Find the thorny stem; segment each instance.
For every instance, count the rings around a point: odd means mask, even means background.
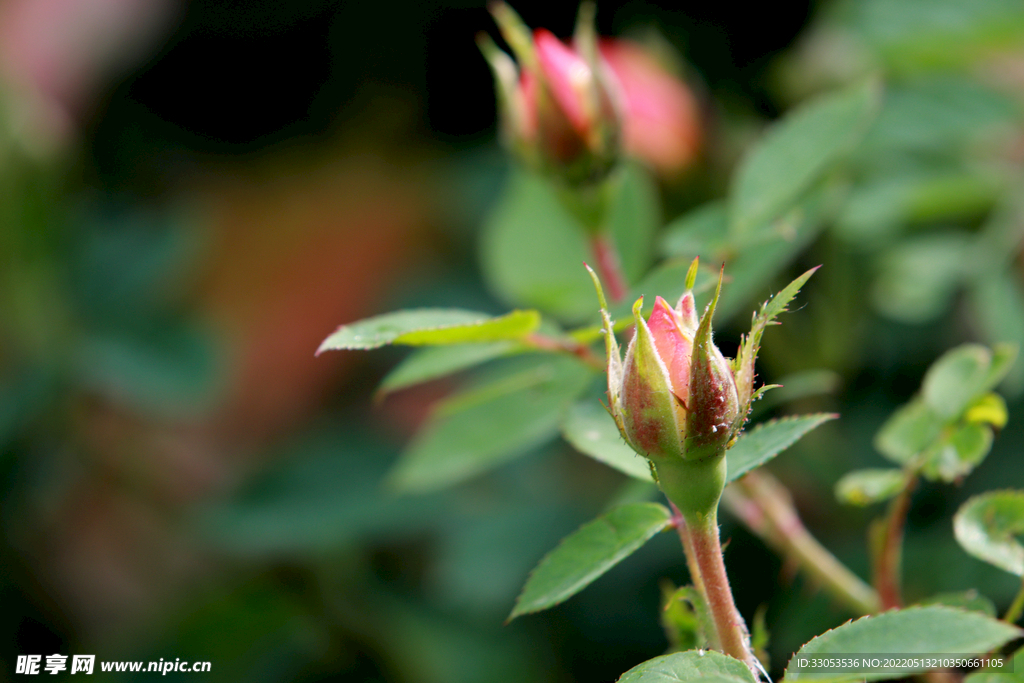
[[[608,232],[602,231],[591,235],[591,248],[595,258],[598,272],[608,291],[609,297],[613,303],[621,302],[626,296],[628,288],[627,282],[622,271],[621,260],[617,249]]]
[[[723,652],[744,662],[757,678],[761,669],[751,651],[749,635],[744,620],[736,608],[724,565],[717,521],[717,512],[713,509],[708,515],[691,514],[688,519],[681,515],[677,516],[677,527],[695,584],[702,593],[712,618],[716,637],[712,640]]]
[[[909,471],[902,491],[893,501],[889,508],[882,537],[874,566],[874,583],[880,597],[882,610],[902,607],[901,583],[902,547],[906,520],[910,505],[912,494],[917,482],[917,471]]]
[[[1014,624],[1019,620],[1024,612],[1024,581],[1023,581],[1020,589],[1007,611],[1003,619],[1006,623]]]
[[[599,371],[606,371],[606,364],[604,360],[597,356],[589,346],[570,339],[560,339],[551,337],[538,333],[531,333],[523,339],[524,343],[536,349],[554,352],[567,353],[575,356],[592,368]]]
[[[722,501],[749,529],[781,554],[791,558],[836,598],[856,614],[863,615],[878,612],[880,605],[879,595],[843,564],[813,537],[803,524],[784,485],[767,472],[758,469],[748,474],[726,490]]]

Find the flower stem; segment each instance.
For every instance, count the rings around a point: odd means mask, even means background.
[[[723,502],[749,529],[782,554],[796,560],[800,566],[845,606],[858,615],[870,614],[879,611],[880,603],[878,594],[843,564],[813,537],[803,524],[784,485],[766,471],[756,469],[725,491]]]
[[[696,561],[696,554],[692,537],[689,532],[682,514],[676,505],[670,501],[670,505],[674,513],[673,522],[679,536],[684,549],[684,554],[693,584],[700,594],[706,600],[706,592],[700,568]],[[722,648],[716,625],[713,621],[709,624],[701,624],[707,632],[706,635],[709,644],[712,649],[721,650]]]
[[[902,549],[906,519],[909,510],[912,494],[917,482],[917,471],[910,471],[903,489],[890,505],[874,563],[874,583],[880,597],[882,610],[902,607],[901,582]]]
[[[1014,624],[1019,620],[1024,612],[1024,581],[1023,581],[1020,589],[1007,611],[1003,619],[1006,623]]]
[[[613,303],[621,302],[627,294],[628,286],[621,267],[621,260],[617,249],[609,233],[605,231],[595,232],[591,237],[591,247],[596,263],[598,272],[608,291],[609,297]]]
[[[695,584],[702,593],[712,617],[717,644],[723,652],[744,662],[751,670],[755,677],[759,676],[760,668],[751,650],[749,636],[744,620],[736,608],[724,564],[717,520],[717,512],[714,508],[709,514],[690,513],[682,518],[678,529]]]

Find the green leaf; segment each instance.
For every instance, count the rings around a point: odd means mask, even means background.
[[[684,683],[698,680],[702,683],[755,683],[756,679],[744,663],[736,659],[715,651],[688,651],[655,657],[631,669],[621,676],[618,683]]]
[[[657,187],[649,173],[639,165],[629,164],[622,169],[616,185],[608,219],[611,233],[618,248],[622,266],[628,282],[637,282],[649,270],[654,237],[662,221],[660,213],[660,199]]]
[[[564,320],[581,321],[588,319],[595,309],[592,286],[581,264],[585,261],[593,261],[584,228],[565,208],[548,179],[522,170],[511,175],[502,197],[485,224],[481,245],[483,273],[491,289],[509,305],[533,307]],[[627,278],[634,282],[646,271],[651,255],[651,239],[660,222],[653,187],[643,171],[630,164],[613,182],[609,226],[620,253]]]
[[[347,546],[367,537],[381,538],[390,534],[420,533],[438,523],[449,502],[440,496],[399,497],[382,494],[381,482],[394,453],[392,446],[368,439],[362,425],[344,422],[329,429],[312,429],[281,444],[273,459],[275,464],[260,473],[226,498],[204,505],[197,513],[197,526],[206,541],[228,555],[288,557],[305,556]]]
[[[580,452],[635,478],[646,481],[652,481],[649,463],[645,458],[635,453],[623,440],[613,419],[603,407],[595,401],[587,401],[575,404],[568,412],[562,427],[562,434],[570,444]]]
[[[846,623],[813,639],[802,647],[789,662],[785,675],[786,681],[809,680],[819,681],[878,680],[901,678],[926,669],[912,666],[855,672],[827,672],[812,668],[802,671],[799,660],[814,657],[835,657],[873,655],[953,654],[984,653],[1024,634],[1020,629],[975,612],[969,612],[939,605],[896,610]]]
[[[972,61],[988,59],[992,54],[1020,44],[1024,33],[1024,14],[1019,3],[1003,0],[978,0],[966,3],[956,0],[932,0],[928,2],[893,2],[889,0],[869,0],[852,4],[850,15],[856,25],[852,27],[873,50],[887,69],[905,75],[921,72],[968,69]]]
[[[454,373],[511,353],[517,348],[517,343],[510,341],[473,344],[462,344],[422,348],[415,351],[406,358],[385,377],[377,392],[382,395]]]
[[[418,492],[441,488],[465,480],[536,447],[554,436],[569,404],[586,389],[594,376],[591,371],[572,358],[542,358],[535,366],[482,388],[469,391],[449,399],[436,409],[428,423],[404,453],[390,476],[390,484],[401,492]]]
[[[779,378],[777,382],[781,385],[753,404],[751,414],[752,418],[765,411],[796,401],[810,397],[835,394],[842,384],[842,377],[834,371],[823,369],[812,369],[791,373]]]
[[[320,344],[317,354],[330,350],[366,350],[378,348],[390,344],[399,344],[416,346],[457,344],[471,342],[490,342],[519,339],[535,330],[540,325],[540,315],[535,311],[517,311],[495,318],[482,313],[456,309],[429,309],[425,308],[401,311],[380,315],[340,327]]]
[[[85,335],[76,342],[75,363],[76,380],[92,392],[112,398],[138,412],[176,419],[193,418],[213,409],[222,395],[225,373],[217,338],[209,329],[170,322],[151,331],[132,334],[107,334]]]
[[[977,344],[964,344],[946,353],[930,367],[922,383],[922,398],[938,415],[948,418],[958,417],[973,399],[995,387],[1009,370],[1016,356],[1016,348],[1008,345],[998,345],[992,350]]]
[[[931,234],[909,239],[882,252],[877,267],[879,273],[871,289],[872,301],[877,310],[889,318],[903,322],[918,324],[935,318],[945,311],[961,282],[970,269],[963,255],[969,248],[970,238],[966,233],[955,232],[942,234]]]
[[[639,548],[651,538],[671,524],[671,513],[663,506],[653,503],[635,503],[616,508],[586,524],[562,541],[558,547],[545,556],[531,574],[508,620],[522,615],[550,608],[577,593]]]
[[[686,258],[717,252],[722,246],[727,234],[728,221],[726,205],[721,201],[714,201],[698,207],[673,221],[665,228],[661,242],[662,251],[665,255]]]
[[[925,454],[921,473],[931,480],[939,480],[950,483],[970,473],[989,453],[993,439],[992,429],[985,424],[968,424],[961,427],[932,446]]]
[[[954,518],[954,532],[957,540],[967,553],[1017,576],[1024,576],[1024,546],[1017,536],[1024,535],[1024,490],[1006,490],[985,493],[970,499],[959,509]]]
[[[944,426],[944,422],[921,398],[915,398],[898,409],[886,422],[877,434],[874,441],[875,448],[883,455],[897,464],[904,465],[926,449],[938,438]]]
[[[836,414],[818,413],[814,414],[781,418],[760,424],[750,431],[742,434],[733,447],[727,451],[726,458],[728,469],[727,481],[733,481],[770,460],[793,444],[809,432],[826,422],[838,418]]]
[[[684,586],[676,588],[666,580],[661,585],[663,607],[661,617],[662,627],[673,651],[682,651],[707,647],[707,634],[714,626],[705,601],[701,593],[693,586]]]
[[[854,191],[837,222],[837,229],[842,236],[851,242],[868,243],[887,237],[906,223],[960,222],[986,214],[1003,190],[1003,181],[997,174],[946,170],[924,172],[915,168],[913,172],[871,180]]]
[[[923,606],[938,604],[953,607],[967,611],[974,611],[995,618],[997,614],[995,604],[988,598],[983,595],[979,594],[977,590],[971,589],[963,592],[951,592],[937,594],[919,602],[918,605]]]
[[[906,476],[901,469],[863,469],[850,472],[841,478],[837,483],[835,489],[836,496],[839,501],[850,505],[865,506],[888,500],[902,491],[907,482]]]
[[[818,98],[794,111],[770,129],[763,139],[743,159],[734,177],[729,199],[730,231],[735,236],[749,234],[751,230],[776,218],[798,201],[820,176],[829,170],[851,150],[862,136],[875,112],[879,101],[879,89],[873,82],[853,87]]]
[[[970,291],[970,301],[967,308],[973,315],[988,341],[1011,342],[1018,347],[1024,346],[1024,293],[1018,279],[1012,271],[1000,270],[999,271],[979,274],[979,280]],[[1013,393],[1019,393],[1024,386],[1024,363],[1012,365],[1004,386]]]

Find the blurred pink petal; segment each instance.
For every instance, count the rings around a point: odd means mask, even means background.
[[[624,110],[623,135],[626,152],[645,161],[661,173],[669,175],[677,173],[691,164],[698,152],[701,132],[697,102],[685,83],[666,69],[639,44],[623,40],[603,39],[599,46],[600,53],[610,70]]]

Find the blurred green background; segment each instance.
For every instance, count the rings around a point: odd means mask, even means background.
[[[559,608],[502,625],[529,570],[560,538],[607,506],[625,478],[556,441],[446,492],[398,497],[381,481],[434,402],[462,384],[460,377],[420,385],[374,403],[373,390],[403,352],[313,354],[320,341],[340,323],[403,306],[457,306],[499,314],[515,303],[480,270],[481,232],[511,169],[496,142],[494,87],[473,35],[495,29],[482,3],[180,2],[173,0],[6,0],[0,7],[0,402],[0,680],[13,679],[17,654],[96,654],[98,659],[211,660],[206,680],[399,682],[608,681],[668,646],[658,622],[659,580],[687,581],[678,541],[666,534]],[[603,34],[659,35],[685,59],[685,76],[702,104],[703,158],[684,176],[660,182],[667,223],[722,195],[738,159],[770,121],[811,95],[874,73],[885,83],[880,113],[863,141],[832,179],[843,200],[787,243],[736,270],[753,273],[717,337],[729,355],[754,305],[801,270],[824,263],[802,296],[805,306],[767,334],[760,377],[806,387],[765,405],[761,415],[828,409],[843,414],[773,462],[813,533],[865,577],[865,527],[882,510],[841,508],[831,488],[848,469],[882,464],[870,441],[888,414],[916,390],[926,367],[945,350],[967,340],[1024,342],[1021,241],[1024,230],[1024,13],[1014,1],[878,0],[843,3],[654,3],[600,2],[597,25]],[[1004,383],[1011,419],[985,463],[961,486],[923,485],[913,498],[905,563],[907,599],[976,587],[1005,609],[1016,587],[1013,578],[966,556],[953,541],[949,517],[972,492],[1024,484],[1023,362]],[[726,561],[743,615],[766,609],[775,673],[808,638],[851,617],[726,516]],[[570,35],[576,7],[517,2],[526,23]],[[686,254],[686,241],[665,239],[657,256]]]

